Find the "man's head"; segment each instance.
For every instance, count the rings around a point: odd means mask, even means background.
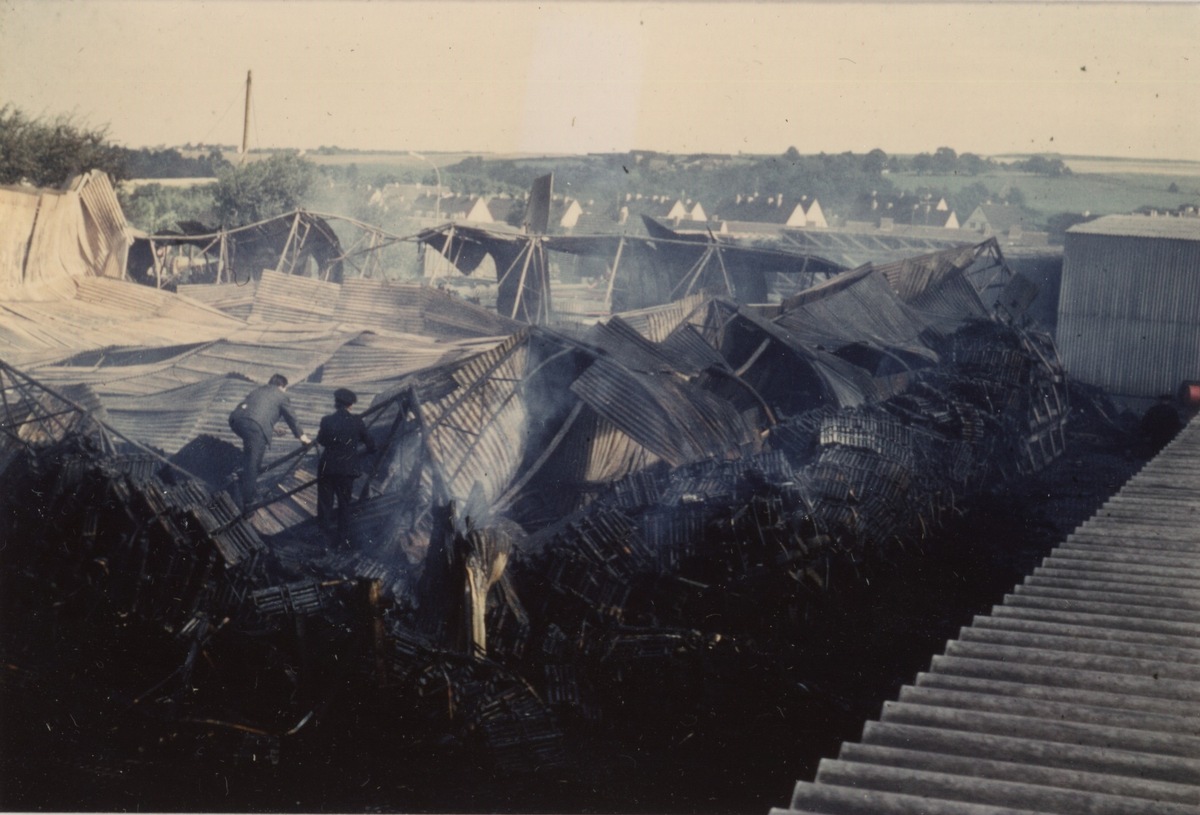
[[[274,373],[268,381],[268,385],[285,389],[288,385],[288,379],[283,375],[279,373]]]
[[[341,407],[348,408],[354,405],[357,400],[356,394],[352,391],[346,388],[338,388],[334,393],[335,407]]]

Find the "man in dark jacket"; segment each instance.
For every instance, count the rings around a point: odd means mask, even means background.
[[[375,452],[375,446],[361,417],[351,413],[350,409],[358,399],[350,389],[340,388],[334,392],[335,412],[321,418],[317,441],[324,449],[318,464],[318,523],[329,532],[336,498],[336,530],[338,547],[349,547],[349,510],[355,479],[359,475],[358,458],[358,444],[364,445],[368,453]]]
[[[265,451],[269,447],[275,424],[282,418],[296,437],[304,444],[310,443],[309,437],[304,433],[291,409],[289,398],[285,392],[289,381],[282,374],[276,373],[271,376],[267,384],[251,391],[235,408],[229,416],[229,426],[243,441],[243,466],[241,478],[241,503],[243,510],[252,506],[257,489],[257,481]]]

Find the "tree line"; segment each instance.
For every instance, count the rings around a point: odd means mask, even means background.
[[[700,201],[709,209],[738,193],[805,194],[821,201],[824,208],[850,218],[863,215],[869,203],[888,202],[899,212],[916,211],[923,201],[945,199],[962,218],[987,199],[1022,205],[1021,191],[1010,186],[995,192],[982,180],[990,171],[1015,170],[1051,177],[1070,174],[1062,160],[1038,155],[1006,164],[948,147],[908,157],[891,155],[878,148],[862,153],[802,154],[793,146],[780,155],[681,155],[644,151],[539,159],[492,159],[474,155],[441,169],[446,190],[479,195],[526,192],[537,176],[554,171],[556,191],[583,201],[595,213],[615,209],[628,194],[667,194]],[[67,117],[39,121],[8,105],[0,109],[0,183],[58,186],[87,169],[103,169],[112,179],[210,177],[218,179],[212,187],[181,190],[153,184],[120,193],[132,221],[149,229],[172,228],[179,220],[196,220],[213,225],[238,226],[311,204],[314,196],[325,201],[348,201],[392,180],[415,180],[415,172],[360,178],[357,167],[318,166],[293,152],[281,151],[234,167],[215,146],[196,156],[185,156],[175,148],[126,148],[110,142],[106,129],[84,126]],[[964,175],[982,178],[953,192],[937,188],[935,179],[913,191],[897,187],[896,178],[900,176]],[[434,173],[427,172],[423,182],[434,184]]]

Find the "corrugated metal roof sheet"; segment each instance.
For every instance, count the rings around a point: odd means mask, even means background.
[[[917,257],[908,258],[891,263],[874,265],[874,269],[883,275],[903,302],[909,302],[931,289],[939,286],[949,278],[962,273],[971,266],[994,241],[949,249]]]
[[[477,337],[505,335],[520,330],[523,324],[503,316],[493,311],[463,300],[448,292],[429,289],[424,310],[422,333],[432,336],[445,337]]]
[[[270,270],[264,270],[258,284],[249,320],[253,322],[269,322],[273,321],[298,323],[327,321],[332,320],[339,296],[341,287],[337,284],[310,278],[288,275]]]
[[[0,246],[0,295],[6,300],[14,298],[46,297],[31,287],[66,283],[73,279],[96,273],[83,251],[85,226],[78,193],[45,190],[29,191],[17,188],[0,189],[0,238],[4,239]],[[65,289],[57,287],[47,295],[56,299],[63,296]]]
[[[912,298],[907,304],[911,312],[917,315],[922,322],[944,334],[948,334],[961,325],[964,320],[986,318],[988,313],[973,284],[962,274],[945,279],[940,285],[928,289]]]
[[[452,362],[473,354],[488,350],[502,342],[502,338],[490,338],[453,341],[432,339],[424,336],[407,334],[380,334],[371,332],[361,334],[337,349],[321,367],[321,381],[344,383],[379,382],[398,378],[422,369]]]
[[[189,378],[189,374],[214,375],[237,373],[257,382],[264,382],[275,372],[283,373],[292,383],[299,383],[308,378],[322,365],[351,337],[336,335],[312,340],[294,340],[286,342],[237,342],[222,340],[211,344],[181,360],[173,371],[182,378]]]
[[[745,446],[757,444],[757,436],[730,403],[681,381],[673,374],[651,374],[635,372],[608,358],[600,358],[571,384],[570,390],[601,416],[642,445],[674,466],[707,458],[738,458]]]
[[[618,316],[650,341],[662,342],[694,312],[705,304],[710,296],[704,293],[697,293],[664,305],[623,312]]]
[[[127,225],[107,175],[93,170],[77,178],[67,191],[13,187],[0,188],[0,299],[59,299],[69,292],[60,284],[89,276],[123,277],[130,239]],[[48,292],[37,291],[48,284],[52,290]]]
[[[605,419],[588,410],[592,420],[589,424],[580,423],[586,432],[583,443],[587,456],[583,472],[585,480],[594,483],[605,483],[622,478],[630,474],[645,469],[663,459]]]
[[[675,362],[667,351],[646,339],[633,328],[619,317],[614,316],[606,322],[593,325],[584,333],[584,341],[601,349],[631,370],[650,372],[676,370]]]
[[[1102,235],[1153,238],[1164,238],[1193,241],[1200,241],[1200,217],[1184,217],[1137,215],[1108,215],[1095,220],[1073,226],[1068,230],[1068,234]]]
[[[723,356],[702,337],[695,326],[684,322],[661,343],[663,349],[669,356],[677,370],[694,375],[712,366],[723,367],[727,364]]]
[[[80,350],[113,346],[156,346],[177,344],[182,336],[198,341],[215,339],[239,327],[241,323],[217,311],[166,292],[118,280],[88,277],[71,284],[74,299],[40,302],[8,301],[0,311],[0,354],[11,361],[24,359],[44,349]]]
[[[339,322],[358,324],[365,326],[385,326],[394,331],[415,334],[420,333],[423,326],[421,314],[428,288],[415,283],[401,283],[360,279],[347,279],[342,285],[334,316]]]
[[[177,287],[177,294],[201,302],[238,319],[247,319],[252,311],[254,299],[257,288],[257,280],[245,283],[201,284],[182,284]]]
[[[242,380],[223,377],[215,377],[170,390],[132,396],[106,395],[102,397],[112,426],[125,435],[172,455],[202,432],[211,432],[213,422],[203,422],[205,417],[215,412],[226,418],[236,403],[252,385]],[[241,444],[226,425],[211,434],[221,436],[232,443]]]
[[[83,248],[95,273],[116,279],[125,279],[128,252],[132,241],[129,228],[114,189],[107,175],[101,171],[93,170],[76,179],[71,188],[79,192],[85,223]]]
[[[519,329],[521,325],[481,306],[468,302],[448,292],[417,283],[402,283],[357,278],[346,280],[342,285],[334,316],[337,321],[367,327],[383,327],[393,331],[439,337],[472,337],[505,335]]]
[[[796,340],[813,345],[821,344],[834,349],[846,344],[869,341],[881,347],[901,348],[937,360],[935,356],[919,338],[928,323],[902,303],[881,274],[868,268],[840,276],[791,298],[783,304],[783,313],[772,322],[791,333]]]
[[[485,502],[491,504],[499,497],[516,472],[524,456],[524,433],[528,415],[519,387],[524,375],[528,356],[528,333],[519,332],[494,349],[465,360],[455,366],[452,375],[458,387],[439,400],[421,402],[420,409],[430,451],[437,459],[451,497],[465,501],[478,484]]]

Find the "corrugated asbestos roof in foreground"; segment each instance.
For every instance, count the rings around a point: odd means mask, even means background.
[[[898,701],[885,703],[879,720],[866,723],[860,744],[844,743],[837,759],[822,759],[814,781],[797,783],[789,808],[772,810],[772,815],[914,815],[1006,815],[1019,813],[1169,815],[1200,812],[1200,739],[1195,705],[1200,701],[1200,620],[1197,518],[1200,504],[1200,419],[1194,419],[1174,441],[1058,547],[990,613],[977,616],[914,683],[901,689]]]

